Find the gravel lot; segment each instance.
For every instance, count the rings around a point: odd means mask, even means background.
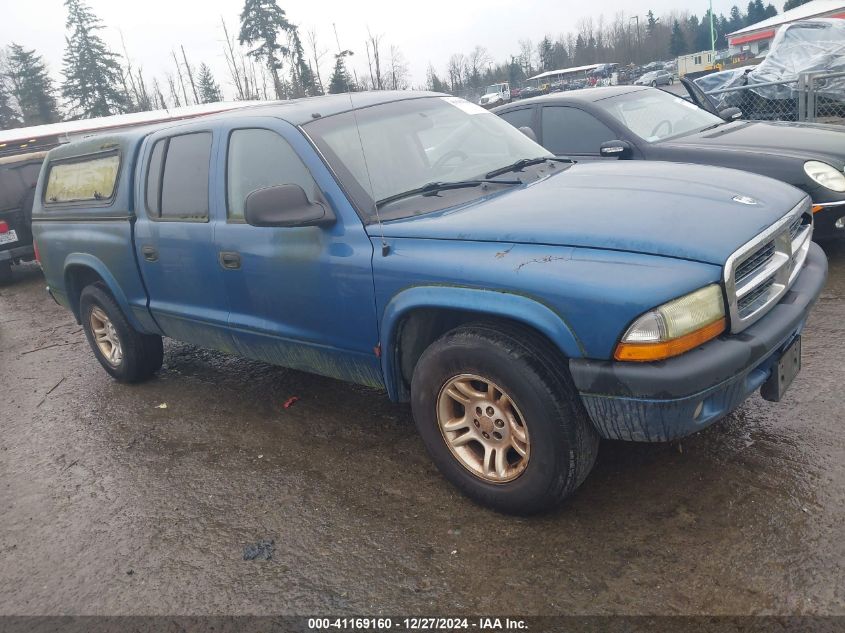
[[[18,268],[14,284],[0,289],[0,614],[422,614],[487,613],[510,614],[845,614],[845,538],[845,452],[843,402],[845,370],[845,243],[827,247],[831,279],[804,332],[804,367],[784,402],[774,406],[755,396],[732,417],[683,442],[664,446],[603,442],[595,471],[571,501],[553,515],[523,520],[493,514],[460,497],[435,471],[414,431],[408,407],[391,404],[383,393],[170,342],[165,346],[165,366],[156,379],[139,386],[113,383],[96,363],[77,324],[43,292],[43,279],[35,266]],[[301,399],[286,410],[282,404],[293,395]],[[248,545],[257,559],[243,560]]]

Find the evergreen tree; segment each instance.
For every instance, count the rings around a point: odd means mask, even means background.
[[[773,4],[769,3],[765,8],[764,12],[765,18],[773,17],[778,15],[778,12],[776,8]]]
[[[678,21],[674,20],[671,31],[670,40],[670,51],[673,56],[677,56],[685,54],[687,51],[687,44],[681,27]]]
[[[748,25],[752,25],[765,19],[766,19],[766,12],[762,0],[750,0],[747,9],[747,21]]]
[[[352,55],[351,51],[345,50],[335,56],[336,61],[334,70],[330,80],[329,89],[329,94],[336,94],[353,91],[352,81],[346,69],[344,59],[348,55]]]
[[[659,18],[656,18],[652,10],[649,10],[647,14],[646,33],[650,36],[654,34],[654,32],[657,27],[659,22]]]
[[[538,47],[540,60],[540,67],[542,71],[549,71],[555,69],[553,53],[553,46],[552,42],[548,36],[545,36],[541,41]]]
[[[222,93],[220,87],[216,82],[209,67],[205,63],[201,63],[198,74],[197,87],[201,103],[211,103],[223,101]]]
[[[786,0],[786,1],[782,10],[787,11],[802,5],[810,1],[811,0]]]
[[[15,108],[11,105],[11,97],[0,77],[0,130],[9,129],[22,126],[22,122],[19,114]]]
[[[82,0],[64,0],[68,13],[66,27],[69,31],[64,58],[62,94],[67,101],[68,109],[74,118],[85,118],[100,117],[127,112],[130,108],[129,100],[122,86],[122,71],[119,61],[119,56],[110,50],[98,34],[104,27],[100,20]]]
[[[437,75],[432,65],[430,63],[427,70],[426,88],[427,90],[437,92],[448,92],[448,87]]]
[[[735,5],[730,9],[729,27],[730,32],[734,32],[746,26],[746,19],[737,5]]]
[[[311,68],[307,61],[298,31],[296,27],[292,26],[290,37],[292,64],[292,77],[296,96],[315,96],[321,94],[316,82],[316,80]]]
[[[25,127],[56,122],[60,120],[55,94],[55,89],[43,59],[32,50],[26,50],[20,45],[13,43],[9,46],[4,72],[11,95],[17,102]]]
[[[285,57],[289,56],[290,52],[287,46],[281,43],[280,39],[281,33],[289,33],[293,27],[286,17],[285,11],[277,5],[276,0],[246,0],[240,17],[241,25],[239,40],[241,44],[258,45],[247,54],[255,59],[264,60],[273,79],[276,98],[281,99],[284,95],[284,88],[279,75]]]

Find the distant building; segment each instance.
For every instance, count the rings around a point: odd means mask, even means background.
[[[558,69],[541,73],[531,77],[526,80],[528,82],[536,82],[540,85],[549,84],[560,81],[564,81],[576,79],[585,79],[589,73],[606,66],[615,66],[615,64],[592,64],[582,66]]]
[[[840,18],[845,19],[845,0],[813,0],[800,6],[729,34],[728,38],[730,54],[749,53],[755,57],[766,54],[777,31],[780,26],[801,20],[813,18]]]
[[[709,50],[677,57],[677,72],[679,77],[683,77],[689,74],[699,73],[705,71],[712,70],[714,66],[713,52]]]

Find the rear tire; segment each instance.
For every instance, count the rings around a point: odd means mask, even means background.
[[[599,440],[565,368],[565,359],[548,351],[549,343],[533,332],[516,326],[482,323],[459,328],[444,335],[425,350],[415,368],[411,386],[411,403],[416,426],[432,459],[445,477],[465,494],[479,503],[504,513],[526,515],[548,510],[560,504],[583,482],[595,462]],[[502,469],[498,460],[501,445],[505,447]],[[458,402],[464,396],[468,402]]]
[[[10,283],[12,279],[11,265],[11,261],[0,262],[0,285],[6,285]]]
[[[163,345],[161,336],[140,333],[132,327],[112,296],[101,283],[85,286],[80,296],[80,319],[87,339],[97,359],[106,371],[119,382],[130,383],[140,382],[149,378],[161,367],[163,360]]]

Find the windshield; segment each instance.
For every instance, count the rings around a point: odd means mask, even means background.
[[[305,130],[320,149],[362,211],[373,216],[375,202],[421,187],[429,183],[483,178],[485,174],[520,160],[553,155],[499,117],[478,106],[454,97],[430,97],[402,100],[317,119],[307,124]],[[390,213],[393,218],[413,215],[414,199],[396,203],[402,210]],[[447,197],[442,207],[450,205]]]
[[[649,143],[654,143],[668,138],[689,134],[724,122],[722,119],[681,98],[659,90],[642,90],[598,101],[598,105],[638,136]]]
[[[486,94],[497,93],[503,90],[503,84],[498,84],[496,85],[492,85],[487,87],[486,90]]]

